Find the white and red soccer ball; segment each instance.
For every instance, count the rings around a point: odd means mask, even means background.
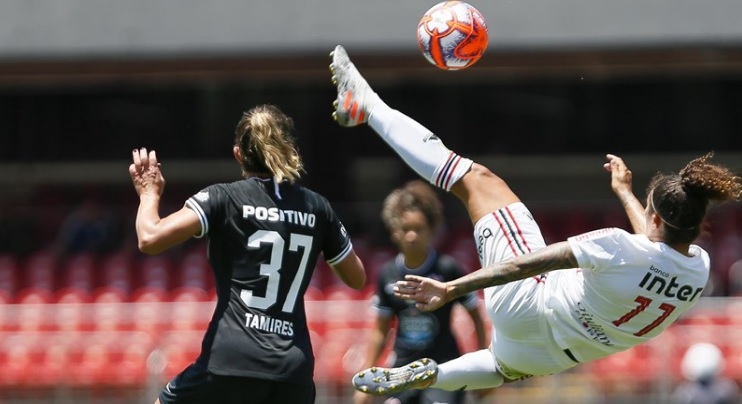
[[[429,62],[437,67],[447,70],[460,70],[471,66],[481,58],[488,45],[488,31],[485,19],[479,11],[468,3],[461,1],[445,1],[435,5],[428,10],[419,21],[417,29],[417,40],[422,53]]]

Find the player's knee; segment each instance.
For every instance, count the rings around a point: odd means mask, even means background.
[[[493,192],[497,193],[503,190],[509,190],[509,187],[503,179],[495,174],[487,167],[475,162],[468,173],[451,189],[458,195],[467,197],[473,194],[485,192]]]
[[[487,185],[506,184],[500,177],[495,174],[487,167],[476,162],[472,164],[469,172],[463,177],[463,182],[469,185],[468,188],[476,188]]]

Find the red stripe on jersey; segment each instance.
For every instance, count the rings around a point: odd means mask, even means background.
[[[443,167],[436,177],[435,184],[440,187],[441,187],[441,181],[444,176],[444,174],[447,170],[447,168],[451,161],[456,155],[452,152],[451,151]]]
[[[457,167],[461,160],[461,156],[457,156],[456,160],[453,165],[453,167],[449,170],[449,174],[447,176],[445,180],[445,185],[443,188],[447,190],[448,188],[449,190],[450,182],[454,175],[456,167]]]
[[[514,217],[511,210],[507,207],[500,209],[500,211],[505,211],[516,230],[516,234],[511,237],[511,233],[509,229],[505,227],[505,222],[500,220],[499,216],[494,212],[493,214],[499,225],[501,230],[508,241],[508,243],[515,256],[519,256],[520,247],[516,249],[518,243],[515,238],[522,242],[523,246],[526,248],[528,253],[532,252],[529,247],[520,227]],[[532,277],[537,283],[541,283],[545,282],[545,277],[541,275]]]
[[[504,224],[495,212],[492,213],[499,225],[502,233],[504,234],[508,242],[508,244],[512,251],[515,256],[519,256],[520,255],[515,247],[514,239],[513,241],[511,238],[509,232],[505,227]]]
[[[522,231],[519,226],[517,221],[514,217],[511,210],[507,207],[505,207],[505,211],[506,211],[516,229],[520,239],[525,247],[528,251],[530,254],[531,250],[528,245],[526,240],[523,235]]]

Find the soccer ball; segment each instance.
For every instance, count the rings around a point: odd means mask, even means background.
[[[417,29],[417,40],[422,53],[429,62],[437,67],[447,70],[459,70],[469,67],[478,61],[485,51],[488,44],[488,32],[485,20],[480,12],[468,3],[461,1],[444,1],[433,6],[426,12],[420,20]]]

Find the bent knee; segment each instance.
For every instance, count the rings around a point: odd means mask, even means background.
[[[483,216],[520,200],[513,192],[505,181],[488,168],[475,162],[468,173],[458,182],[452,188],[452,192],[465,203],[474,222]]]

